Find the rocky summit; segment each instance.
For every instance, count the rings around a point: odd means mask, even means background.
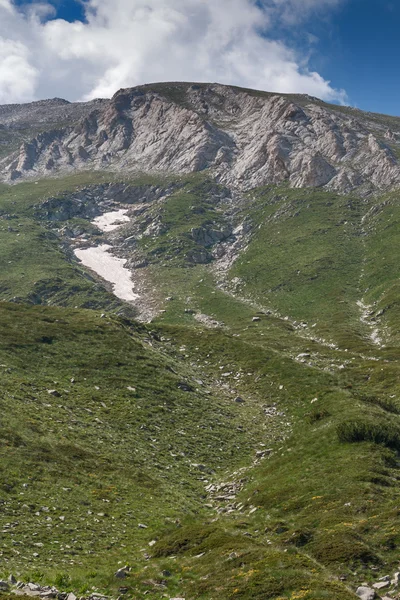
[[[24,596],[65,600],[162,600],[400,600],[400,260],[400,119],[330,104],[305,95],[282,95],[213,84],[162,83],[121,90],[112,98],[74,104],[57,98],[28,104],[0,106],[0,534],[0,600]]]
[[[57,99],[23,106],[5,106],[0,108],[0,118],[4,134],[10,135],[24,127],[27,134],[20,147],[8,153],[6,144],[0,164],[1,176],[5,182],[91,169],[106,169],[128,173],[143,172],[186,174],[208,169],[219,182],[246,189],[271,183],[276,184],[288,181],[291,187],[320,187],[344,193],[357,189],[362,193],[392,188],[400,182],[398,155],[400,144],[400,120],[381,115],[365,114],[355,109],[330,105],[306,95],[279,95],[217,85],[175,83],[146,86],[121,90],[110,100],[73,104]],[[42,130],[29,138],[30,129]]]

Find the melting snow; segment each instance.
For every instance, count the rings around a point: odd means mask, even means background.
[[[90,268],[107,281],[113,284],[113,293],[119,298],[126,301],[133,301],[138,299],[139,295],[133,292],[133,283],[131,279],[131,272],[124,266],[127,260],[118,258],[109,253],[110,245],[104,244],[99,246],[88,248],[75,249],[74,251],[76,256],[85,266]]]
[[[121,209],[119,210],[105,213],[102,215],[94,219],[93,224],[97,226],[100,229],[105,232],[109,232],[114,230],[121,226],[125,222],[129,222],[130,220],[126,214],[128,211],[128,209]]]

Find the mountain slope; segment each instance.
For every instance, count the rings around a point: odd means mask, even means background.
[[[141,87],[119,91],[109,102],[100,104],[85,114],[76,125],[44,132],[22,144],[20,151],[2,159],[0,166],[4,179],[9,181],[85,169],[114,169],[127,172],[141,171],[187,173],[210,169],[219,181],[247,188],[288,180],[293,187],[327,187],[342,192],[358,189],[363,193],[394,186],[400,181],[397,153],[400,140],[400,125],[394,118],[390,122],[396,129],[385,129],[386,121],[375,116],[365,121],[356,111],[340,110],[308,97],[294,97],[250,92],[228,86],[196,84],[172,84]]]
[[[211,84],[158,84],[118,92],[113,99],[86,105],[65,105],[65,122],[52,131],[52,124],[63,116],[64,101],[0,108],[12,145],[20,142],[18,126],[35,134],[17,153],[4,157],[0,195],[0,355],[1,385],[0,476],[1,576],[50,585],[82,597],[173,598],[217,600],[352,600],[360,583],[372,584],[396,572],[400,542],[398,531],[400,425],[399,382],[399,307],[397,119],[329,105],[307,96],[283,96]],[[121,295],[117,277],[128,276],[129,299]],[[395,581],[383,592],[399,596]],[[122,577],[115,572],[127,564]]]

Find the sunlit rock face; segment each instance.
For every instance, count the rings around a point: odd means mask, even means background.
[[[345,193],[355,190],[362,194],[397,186],[400,182],[400,170],[396,152],[400,143],[400,120],[392,118],[390,130],[384,116],[326,104],[315,98],[300,95],[284,96],[213,84],[157,84],[118,91],[111,100],[72,104],[57,100],[12,107],[0,107],[0,125],[6,128],[37,126],[42,132],[23,142],[20,148],[0,159],[0,178],[10,182],[89,169],[103,169],[130,172],[189,173],[207,169],[222,183],[246,189],[270,183],[275,184],[287,181],[291,187],[323,187]]]

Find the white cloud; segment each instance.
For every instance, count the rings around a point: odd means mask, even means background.
[[[15,100],[18,101],[25,101],[30,100],[37,76],[37,71],[29,62],[28,57],[29,53],[27,48],[21,42],[3,38],[0,38],[0,103],[4,103]]]
[[[0,102],[23,101],[35,98],[59,96],[74,100],[82,98],[110,97],[117,89],[154,81],[212,81],[280,92],[308,93],[329,100],[344,100],[345,93],[335,89],[317,73],[307,70],[304,57],[296,55],[284,42],[268,39],[268,32],[272,21],[285,13],[289,2],[297,10],[300,4],[298,0],[269,0],[263,11],[254,0],[87,0],[87,23],[71,23],[61,20],[42,22],[48,8],[43,2],[31,5],[29,11],[21,13],[12,5],[11,0],[0,0]],[[315,8],[316,0],[303,0],[304,6],[311,10]],[[318,6],[335,4],[341,0],[318,0]]]

